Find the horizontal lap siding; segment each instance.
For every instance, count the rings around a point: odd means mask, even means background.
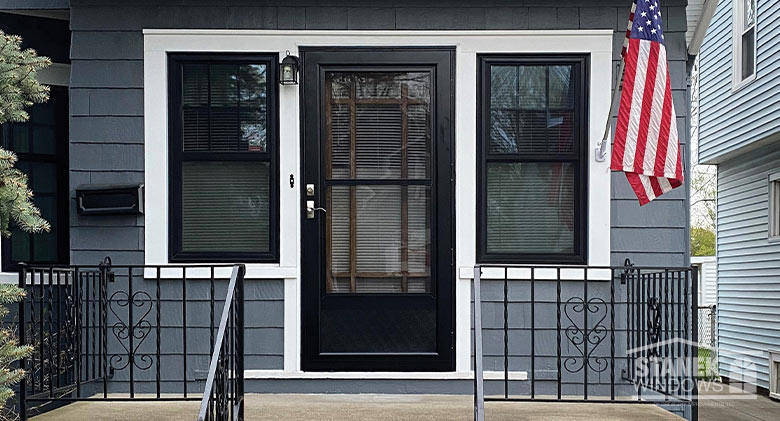
[[[257,369],[280,369],[283,365],[283,356],[279,344],[283,342],[283,280],[247,280],[245,284],[245,328],[244,332],[245,350],[245,365]],[[160,281],[160,377],[163,393],[180,391],[184,359],[184,332],[185,320],[181,280],[164,279]],[[210,286],[208,280],[189,279],[186,286],[186,336],[187,380],[205,381],[208,373],[211,351],[210,313]],[[149,335],[136,338],[134,345],[137,363],[134,373],[135,380],[146,384],[137,385],[139,393],[153,393],[156,376],[157,325],[156,314],[156,282],[150,279],[140,280],[137,274],[132,289],[139,303],[135,309],[134,322],[140,326],[143,320],[150,323]],[[130,375],[130,369],[124,366],[127,342],[116,329],[109,329],[107,344],[108,354],[117,356],[109,360],[110,367],[117,367],[111,380],[111,388],[125,387]],[[120,304],[121,294],[109,302],[107,320],[109,327],[118,322],[128,323],[127,307]],[[214,311],[215,325],[219,324],[224,302],[227,280],[220,279],[215,282],[215,299]],[[126,277],[108,285],[108,296],[112,297],[115,291],[127,291]],[[119,269],[116,273],[121,277],[126,276],[126,269]],[[143,292],[148,293],[152,301],[145,301]],[[194,392],[202,390],[192,384]],[[145,366],[154,361],[150,368]],[[87,313],[91,309],[88,302]]]
[[[767,349],[780,349],[780,242],[768,242],[768,174],[780,172],[780,146],[774,145],[719,165],[718,182],[718,212],[717,235],[718,241],[717,290],[718,329],[720,353],[719,369],[724,376],[735,377],[739,371],[731,368],[735,357],[747,354],[758,372],[758,385],[768,387]]]
[[[251,1],[227,0],[221,7],[213,6],[213,0],[169,1],[128,0],[114,7],[106,0],[72,0],[73,70],[71,132],[72,149],[80,154],[71,154],[71,184],[128,181],[143,181],[143,45],[142,28],[289,29],[399,29],[414,30],[437,29],[517,29],[611,29],[615,31],[613,46],[613,64],[617,66],[629,10],[629,4],[621,0],[576,0],[558,3],[556,8],[545,1],[495,0],[477,3],[463,0],[431,1],[332,1],[294,0],[283,2],[265,1],[256,6]],[[623,174],[612,174],[611,208],[613,233],[611,240],[612,264],[621,264],[626,257],[641,265],[682,265],[687,263],[687,197],[685,188],[677,189],[641,209]],[[102,240],[122,262],[139,263],[143,262],[143,218],[82,218],[72,212],[72,261],[93,263],[101,254]],[[667,0],[662,5],[673,92],[681,140],[686,152],[682,160],[687,163],[687,81],[685,43],[685,0]],[[117,161],[95,157],[93,152],[111,154]],[[273,352],[282,355],[282,340],[279,336]],[[124,152],[141,155],[137,157],[123,157]],[[495,345],[492,340],[487,346],[493,349]]]
[[[732,92],[733,49],[732,44],[732,1],[720,1],[700,51],[700,136],[699,161],[720,162],[740,148],[762,139],[777,135],[780,130],[780,119],[775,118],[780,109],[780,85],[776,82],[780,74],[780,64],[776,58],[780,51],[780,43],[776,42],[780,34],[780,23],[776,18],[780,12],[780,1],[757,1],[757,36],[756,79],[736,92]]]

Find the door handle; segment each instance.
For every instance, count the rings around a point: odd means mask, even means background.
[[[306,202],[307,206],[306,210],[307,214],[307,219],[314,219],[316,210],[317,211],[321,211],[325,213],[327,212],[325,208],[319,207],[315,207],[314,202],[313,200],[309,200]]]

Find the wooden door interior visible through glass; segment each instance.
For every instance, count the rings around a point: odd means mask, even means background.
[[[326,292],[331,293],[431,293],[431,74],[427,72],[372,72],[326,72],[324,113],[325,135],[324,156],[326,195],[326,245],[327,261]]]

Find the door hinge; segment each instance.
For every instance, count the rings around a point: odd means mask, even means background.
[[[451,266],[454,267],[455,265],[455,261],[454,248],[452,248],[450,249],[451,255]]]

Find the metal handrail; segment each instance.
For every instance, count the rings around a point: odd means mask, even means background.
[[[243,281],[245,273],[245,265],[234,265],[227,292],[218,330],[210,363],[208,375],[199,411],[198,420],[203,421],[207,419],[211,397],[213,396],[218,365],[225,341],[229,318],[231,311],[238,311],[239,326],[234,326],[239,332],[243,330]],[[243,340],[239,339],[236,366],[232,375],[241,377],[237,387],[233,412],[235,420],[243,420]],[[233,308],[234,295],[237,299],[236,302],[237,308]]]

